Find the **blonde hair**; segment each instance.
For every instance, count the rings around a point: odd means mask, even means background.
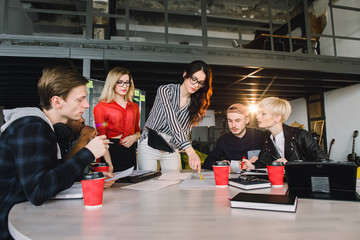
[[[125,96],[125,100],[131,102],[133,102],[134,89],[135,88],[132,76],[130,73],[130,71],[124,68],[120,67],[116,67],[112,69],[111,69],[106,78],[104,87],[99,98],[99,102],[104,102],[109,103],[115,101],[115,89],[117,82],[121,76],[126,75],[130,76],[129,77],[129,81],[131,82],[131,86],[129,87],[128,91]]]
[[[275,97],[269,97],[264,99],[258,103],[258,108],[261,108],[266,109],[270,111],[272,115],[278,115],[282,116],[282,122],[286,121],[290,115],[291,111],[291,107],[290,103],[286,100]]]

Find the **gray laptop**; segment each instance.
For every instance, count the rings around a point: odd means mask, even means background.
[[[357,167],[355,163],[349,162],[288,162],[285,166],[286,178],[288,186],[288,193],[293,194],[301,198],[310,198],[334,200],[356,201],[360,201],[360,197],[356,190],[356,181]]]

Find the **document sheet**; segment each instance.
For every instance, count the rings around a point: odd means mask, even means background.
[[[148,180],[143,182],[132,184],[121,188],[128,189],[136,190],[155,191],[164,188],[168,186],[173,185],[179,183],[179,181],[177,180],[169,181],[171,180]]]

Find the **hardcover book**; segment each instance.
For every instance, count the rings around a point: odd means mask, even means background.
[[[232,186],[246,190],[257,189],[263,188],[267,188],[271,187],[271,183],[267,180],[262,179],[255,177],[250,177],[245,178],[231,178],[230,177],[228,185]]]
[[[246,209],[265,210],[272,211],[291,212],[296,212],[298,200],[295,195],[278,195],[268,194],[250,193],[246,193],[242,192],[233,197],[230,201],[232,208],[242,208]]]

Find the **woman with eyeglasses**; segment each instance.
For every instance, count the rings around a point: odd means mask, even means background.
[[[200,159],[193,148],[189,140],[191,128],[202,120],[210,103],[210,98],[212,94],[212,74],[209,65],[202,61],[198,60],[189,64],[183,72],[183,80],[182,84],[171,84],[160,86],[157,91],[157,95],[154,102],[152,109],[146,122],[144,130],[140,138],[137,157],[138,161],[138,166],[140,170],[157,170],[157,161],[160,161],[161,170],[180,170],[180,157],[179,150],[184,150],[189,158],[189,163],[191,168],[201,171],[201,163]],[[176,151],[171,153],[162,151],[149,146],[148,137],[149,131],[147,127],[154,130],[164,138]]]
[[[102,135],[106,135],[109,140],[114,144],[109,144],[109,151],[102,160],[107,162],[110,165],[109,170],[113,169],[114,172],[125,170],[133,166],[136,167],[136,153],[135,142],[140,138],[140,126],[139,128],[140,115],[139,108],[137,104],[133,102],[134,86],[133,79],[128,69],[117,67],[109,71],[106,79],[105,84],[99,99],[99,103],[94,108],[94,117],[97,131]]]

